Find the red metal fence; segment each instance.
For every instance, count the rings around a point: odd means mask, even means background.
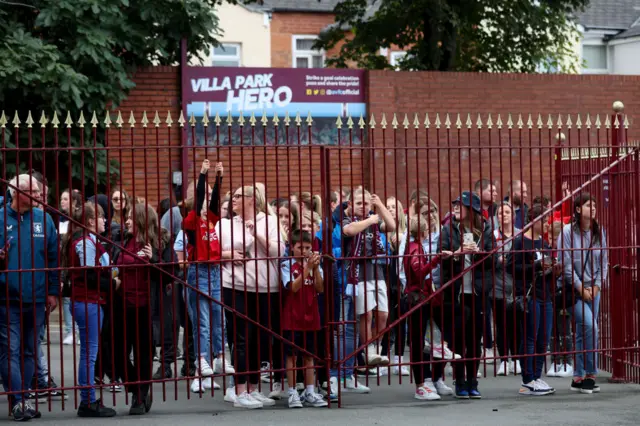
[[[30,390],[40,402],[73,391],[78,406],[82,392],[94,387],[105,403],[119,400],[106,394],[122,381],[140,403],[151,385],[155,400],[212,392],[218,384],[231,402],[245,383],[277,398],[287,393],[286,369],[298,371],[298,383],[305,365],[287,365],[286,356],[297,352],[314,364],[312,380],[336,403],[344,391],[357,392],[385,383],[434,379],[419,392],[447,394],[440,380],[445,363],[452,361],[457,395],[476,390],[476,370],[486,376],[518,371],[520,359],[528,381],[540,378],[526,360],[551,356],[544,367],[585,362],[588,376],[590,355],[600,353],[598,365],[616,381],[640,382],[638,284],[640,174],[637,143],[626,139],[629,119],[617,104],[615,113],[595,117],[570,114],[558,117],[495,115],[483,116],[439,114],[339,119],[331,133],[334,144],[321,146],[311,139],[312,118],[192,117],[191,121],[130,116],[126,123],[120,112],[103,120],[67,117],[64,123],[43,113],[39,133],[30,113],[1,118],[4,199],[0,242],[5,243],[0,299],[2,377],[5,393],[17,401]],[[589,206],[571,204],[586,193],[591,194],[603,238],[577,248],[570,242],[572,217]],[[297,268],[299,230],[311,228],[324,279],[302,279],[300,296],[290,290],[305,267]],[[575,303],[573,291],[555,294],[564,273],[601,287],[600,315],[580,321],[594,307]],[[225,168],[209,212],[189,219],[188,210],[198,211],[196,181],[204,158],[212,164],[206,182],[213,188],[215,164]],[[73,309],[86,317],[67,323],[44,306],[58,300],[61,287]],[[73,203],[97,196],[109,221],[103,233],[87,205]],[[99,315],[86,302],[103,301],[104,323],[95,336],[89,323]],[[173,131],[184,132],[189,143],[183,147],[168,147],[165,136]],[[476,192],[482,209],[455,208],[457,198],[475,200],[467,191]],[[179,228],[188,228],[188,253],[175,250]],[[406,215],[414,220],[422,251],[407,236]],[[91,232],[101,247],[89,261],[85,248]],[[33,174],[34,169],[48,180],[28,180],[10,181],[17,174]],[[508,198],[516,231],[504,217],[503,196]],[[97,383],[84,377],[94,356]],[[119,169],[124,155],[133,157],[134,170]],[[171,176],[159,176],[160,163],[172,165]],[[17,364],[26,376],[35,367],[34,384],[14,370]],[[521,346],[533,329],[532,349]],[[106,282],[101,295],[90,282]],[[214,231],[221,246],[206,243]],[[70,331],[75,323],[82,327],[84,337]],[[42,208],[51,219],[27,211]],[[67,228],[72,249],[62,244]],[[547,297],[553,313],[543,314]],[[588,263],[588,274],[573,270]],[[509,291],[505,276],[510,275],[514,284]],[[282,264],[293,266],[286,278]],[[525,205],[537,214],[525,216]],[[39,325],[46,316],[44,337]],[[590,332],[599,325],[599,338]]]

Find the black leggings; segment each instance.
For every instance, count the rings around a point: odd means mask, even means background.
[[[434,363],[433,368],[433,377],[429,362],[431,361],[430,353],[424,353],[425,341],[425,335],[430,323],[430,318],[434,317],[434,322],[439,323],[438,318],[441,311],[437,308],[433,308],[433,316],[430,304],[426,304],[414,312],[408,317],[409,331],[409,340],[411,363],[411,368],[416,386],[421,386],[427,379],[431,379],[435,382],[443,377],[444,363],[440,362]]]
[[[457,385],[462,385],[465,381],[465,371],[466,373],[466,380],[470,383],[477,382],[477,374],[482,353],[481,346],[484,325],[482,311],[482,297],[469,294],[464,294],[461,298],[460,303],[455,305],[448,305],[444,310],[444,314],[443,323],[446,331],[444,336],[454,336],[450,342],[452,351],[462,356],[463,361],[453,361],[454,375]]]
[[[402,320],[388,332],[383,335],[381,346],[381,355],[389,356],[390,354],[391,338],[394,337],[394,347],[395,355],[399,357],[403,356],[406,345],[406,339],[408,319],[406,317]],[[408,311],[406,304],[406,299],[402,298],[399,302],[390,298],[391,306],[389,310],[389,315],[388,324],[391,324]]]
[[[523,314],[512,304],[507,305],[504,299],[494,299],[495,309],[496,334],[495,338],[499,356],[504,357],[509,357],[513,360],[517,360],[522,340],[523,320]]]

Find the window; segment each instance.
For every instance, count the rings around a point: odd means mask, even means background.
[[[293,68],[323,68],[324,66],[325,56],[323,51],[319,50],[314,50],[313,47],[318,38],[314,36],[293,36]]]
[[[402,60],[407,54],[407,52],[403,51],[393,51],[395,52],[391,52],[390,59],[390,65],[397,69],[398,70],[399,68],[399,64]]]
[[[583,66],[584,72],[605,73],[608,71],[607,50],[607,46],[602,44],[586,44],[582,46],[582,58],[584,62]]]
[[[237,43],[223,43],[219,46],[213,48],[211,63],[212,66],[225,67],[241,67],[241,46]]]

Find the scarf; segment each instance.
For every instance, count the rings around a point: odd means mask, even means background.
[[[358,283],[358,279],[360,270],[361,262],[354,259],[363,256],[366,245],[366,234],[369,228],[368,228],[355,236],[353,241],[349,255],[352,259],[347,266],[347,283],[356,286]],[[375,224],[370,227],[373,233],[375,239],[375,243],[373,256],[385,255],[386,251],[382,241],[380,229],[378,224]],[[360,220],[353,216],[352,221],[356,222]]]

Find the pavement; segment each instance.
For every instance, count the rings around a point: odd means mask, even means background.
[[[114,406],[119,415],[112,419],[79,419],[75,413],[79,392],[72,390],[67,391],[70,397],[67,401],[53,401],[38,405],[44,417],[31,421],[40,424],[68,426],[73,424],[182,425],[240,424],[244,426],[259,425],[333,425],[366,426],[387,424],[418,425],[430,424],[461,425],[638,425],[638,406],[640,402],[640,386],[631,384],[608,384],[606,372],[601,374],[598,381],[602,390],[599,394],[585,395],[568,391],[570,379],[544,378],[548,383],[557,389],[556,394],[542,397],[518,396],[519,377],[493,377],[494,369],[492,364],[486,363],[486,378],[479,379],[483,399],[478,401],[458,401],[449,396],[435,402],[421,402],[413,399],[414,386],[407,377],[392,376],[370,379],[371,394],[366,395],[342,394],[341,408],[334,403],[331,408],[290,410],[283,399],[270,409],[252,410],[240,410],[223,401],[223,392],[217,391],[200,396],[186,391],[188,383],[184,380],[153,385],[154,404],[150,413],[139,417],[128,416],[128,406],[123,393],[115,394],[103,390],[105,405]],[[62,386],[62,366],[64,370],[64,386],[69,387],[74,381],[74,359],[72,346],[64,346],[61,358],[59,330],[55,326],[50,329],[50,366],[58,385]],[[0,402],[6,401],[6,397],[0,397]],[[451,386],[451,377],[446,380]]]

